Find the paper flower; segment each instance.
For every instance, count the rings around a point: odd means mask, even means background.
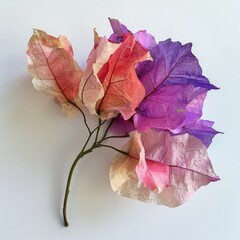
[[[166,205],[170,207],[175,207],[183,203],[200,187],[206,185],[210,182],[220,180],[213,171],[210,161],[208,157],[206,148],[201,141],[187,133],[182,135],[172,136],[169,132],[165,131],[158,132],[150,130],[145,133],[132,132],[130,135],[131,139],[124,149],[130,154],[128,156],[120,155],[115,158],[111,166],[110,175],[111,185],[114,191],[121,195],[147,202]]]
[[[210,160],[207,154],[207,148],[211,143],[213,138],[218,132],[212,128],[214,122],[201,119],[203,106],[208,90],[217,89],[203,74],[198,61],[191,51],[191,43],[183,45],[179,42],[174,42],[170,39],[157,43],[154,37],[144,30],[133,33],[116,19],[109,19],[114,33],[108,38],[99,36],[94,29],[94,46],[88,57],[86,71],[81,70],[74,60],[72,48],[66,37],[53,37],[40,30],[35,30],[29,42],[27,51],[28,61],[28,68],[33,77],[33,84],[36,89],[53,96],[62,107],[65,113],[79,111],[82,115],[84,124],[89,134],[83,147],[74,161],[69,173],[64,197],[63,212],[64,225],[68,227],[67,214],[67,204],[72,176],[76,165],[81,158],[95,149],[103,147],[111,148],[119,153],[113,161],[110,170],[110,180],[112,189],[120,195],[143,201],[174,207],[182,204],[200,187],[220,179],[214,172]],[[122,150],[108,144],[107,140],[114,138],[122,138],[130,137],[129,141]],[[88,120],[84,112],[85,107],[93,117],[98,118],[98,125],[92,130],[88,124]],[[109,135],[110,130],[116,134]]]
[[[143,86],[139,80],[136,73],[135,68],[137,63],[144,60],[149,58],[148,51],[139,44],[134,38],[132,34],[130,34],[125,36],[124,40],[111,56],[109,57],[108,61],[104,63],[99,71],[98,70],[96,81],[100,82],[103,90],[103,96],[97,101],[96,106],[96,111],[102,119],[108,119],[117,116],[120,112],[125,119],[129,119],[134,113],[136,108],[145,96],[145,91]],[[83,91],[84,94],[84,88]]]
[[[34,87],[38,90],[42,91],[50,95],[55,96],[57,100],[61,104],[63,108],[73,108],[73,106],[70,102],[75,102],[77,105],[78,99],[78,94],[80,81],[83,73],[76,63],[73,58],[73,51],[71,45],[65,37],[61,37],[57,38],[51,36],[40,30],[34,30],[33,35],[29,41],[27,53],[28,57],[28,69],[30,73],[34,76],[33,83]]]

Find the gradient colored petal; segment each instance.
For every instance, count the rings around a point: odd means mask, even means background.
[[[110,36],[109,40],[116,43],[119,43],[123,41],[125,33],[126,34],[130,33],[132,32],[128,30],[126,26],[122,24],[116,19],[109,18],[109,21],[111,25],[112,29],[114,33]],[[149,50],[150,50],[157,45],[157,44],[154,37],[150,34],[145,31],[147,30],[140,30],[134,34],[135,40],[139,42],[143,47]]]
[[[139,181],[143,183],[144,186],[153,191],[161,191],[165,188],[170,184],[170,168],[168,165],[160,163],[161,162],[151,161],[153,160],[140,159],[136,167],[136,171]]]
[[[148,51],[142,47],[139,43],[135,41],[133,34],[127,34],[125,38],[120,47],[114,52],[110,58],[107,63],[106,62],[98,73],[98,77],[104,89],[104,97],[98,101],[97,111],[101,118],[108,119],[117,116],[120,112],[124,118],[124,119],[128,119],[135,113],[135,109],[139,104],[145,95],[145,90],[138,78],[136,74],[135,68],[137,63],[149,58]]]
[[[73,106],[67,102],[72,101],[79,105],[78,97],[79,85],[82,76],[82,72],[73,58],[73,53],[72,48],[68,40],[64,37],[55,38],[40,30],[34,30],[33,34],[28,44],[27,54],[28,58],[28,69],[30,73],[34,76],[33,83],[35,88],[48,94],[56,97],[58,102],[62,105],[62,107],[72,108]]]
[[[109,42],[105,37],[100,38],[95,31],[95,40],[94,47],[90,53],[87,62],[87,67],[80,85],[79,94],[81,100],[86,108],[89,110],[90,114],[96,114],[96,102],[104,96],[104,90],[102,85],[98,78],[98,73],[103,66],[109,59],[110,57],[116,50],[121,44],[117,44]]]
[[[216,134],[222,133],[212,128],[212,127],[214,123],[213,121],[203,120],[198,120],[196,121],[191,123],[185,126],[185,127],[182,132],[186,132],[196,137],[201,140],[204,145],[208,148],[212,142],[212,140]]]
[[[196,97],[200,95],[205,96],[206,92],[212,89],[217,89],[214,85],[210,84],[207,78],[202,75],[202,71],[197,59],[191,52],[191,44],[182,45],[178,42],[173,42],[168,39],[168,40],[161,42],[150,51],[153,58],[153,62],[147,61],[139,64],[137,69],[138,75],[147,92],[145,97],[137,109],[137,112],[134,117],[134,122],[137,129],[144,130],[151,128],[169,130],[175,133],[179,133],[184,125],[192,121],[193,113],[192,116],[189,104],[195,99],[201,103],[194,103],[201,107],[202,99]],[[198,108],[198,113],[200,112]]]
[[[109,18],[108,18],[111,25],[112,29],[114,33],[109,37],[109,40],[115,43],[119,43],[123,41],[123,35],[126,34],[130,33],[130,32],[126,27],[126,26],[120,23],[117,19]]]
[[[197,58],[191,53],[192,44],[190,43],[183,45],[179,42],[174,42],[170,40],[172,39],[168,39],[160,42],[156,47],[152,49],[151,54],[154,60],[154,63],[158,66],[154,66],[160,71],[156,74],[155,81],[155,87],[162,83],[162,84],[166,85],[185,84],[192,84],[197,87],[201,87],[209,89],[217,89],[217,87],[211,84],[207,78],[202,75],[202,70],[200,66]],[[147,81],[146,80],[141,81]]]
[[[163,131],[159,133],[151,130],[146,133],[142,133],[141,140],[137,137],[133,135],[127,147],[129,151],[129,156],[120,155],[115,158],[111,166],[110,173],[110,177],[112,189],[120,195],[136,199],[147,202],[166,205],[170,207],[175,207],[182,204],[200,187],[206,185],[210,182],[219,180],[219,178],[214,172],[210,161],[208,157],[206,147],[196,138],[188,134],[172,136],[167,132]],[[153,174],[149,179],[148,173]],[[128,147],[133,145],[134,148]],[[143,173],[146,168],[145,175]],[[139,153],[137,160],[137,153]]]
[[[136,130],[134,124],[132,120],[132,118],[128,119],[129,120],[124,120],[122,116],[120,115],[119,114],[114,120],[111,126],[111,131],[116,135],[126,135],[135,130]]]
[[[157,189],[162,189],[169,185],[169,177],[170,171],[169,173],[170,168],[166,165],[155,161],[147,160],[145,158],[145,151],[141,142],[141,137],[140,133],[134,132],[133,131],[130,135],[131,138],[129,142],[125,147],[124,150],[128,152],[129,152],[129,156],[125,157],[127,159],[134,162],[136,160],[139,162],[136,166],[136,172],[140,181],[143,182],[144,185],[150,189],[154,191]],[[114,181],[117,181],[114,175],[115,180],[111,181],[112,184],[115,185]],[[119,155],[115,160],[120,158],[120,160],[122,156]]]
[[[201,120],[200,118],[202,115],[202,110],[203,104],[207,93],[203,93],[198,96],[189,103],[186,108],[186,117],[184,121],[179,128],[180,129],[176,129],[175,133],[177,134],[181,134],[188,133],[196,137],[200,140],[201,140],[204,145],[208,148],[210,145],[214,136],[219,133],[222,133],[217,131],[212,128],[214,122],[206,120]]]
[[[149,50],[153,49],[157,44],[154,37],[150,34],[145,31],[147,30],[143,30],[136,32],[134,35],[134,36],[136,40],[137,41],[145,48]]]
[[[199,88],[195,89],[193,85],[172,85],[174,86],[163,87],[159,87],[155,92],[151,94],[143,100],[137,109],[137,112],[134,116],[134,122],[136,129],[143,130],[147,130],[148,128],[152,128],[169,130],[175,133],[180,131],[182,127],[182,123],[186,121],[187,114],[186,109],[188,104],[199,94],[206,90]]]
[[[207,95],[207,92],[202,92],[204,93],[200,94],[191,101],[186,107],[186,119],[184,123],[183,121],[183,126],[190,122],[190,123],[198,119],[202,116],[202,110],[204,102],[204,101]]]

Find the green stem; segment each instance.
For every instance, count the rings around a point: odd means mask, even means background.
[[[91,148],[85,151],[81,151],[78,155],[74,161],[72,165],[68,176],[67,183],[65,191],[64,201],[63,208],[63,214],[64,226],[66,227],[70,226],[69,225],[67,218],[67,206],[68,198],[70,191],[70,187],[73,173],[76,166],[79,160],[85,155],[91,152],[92,152],[93,149]]]
[[[81,100],[84,105],[84,101],[83,96],[84,90],[88,82],[88,81],[92,75],[93,73],[93,71],[92,71],[85,81],[85,82],[82,89],[81,94]]]
[[[70,100],[68,100],[68,102],[78,109],[81,113],[83,117],[84,123],[88,130],[89,134],[91,134],[91,132],[90,128],[87,123],[86,116],[81,108],[74,102]]]
[[[106,139],[106,136],[115,119],[116,118],[113,118],[106,129],[103,135],[103,136],[100,141],[101,142]]]
[[[96,134],[94,144],[97,144],[97,140],[98,140],[99,133],[102,123],[101,119],[99,117],[99,120]]]
[[[89,127],[88,129],[89,133],[89,135],[81,151],[76,158],[73,163],[70,169],[67,181],[64,198],[63,209],[63,214],[64,226],[68,228],[69,224],[67,218],[67,208],[68,198],[70,191],[70,187],[73,173],[76,166],[79,160],[85,155],[91,152],[96,148],[100,146],[99,145],[97,142],[98,137],[100,129],[103,123],[106,123],[99,120],[99,124],[96,128],[91,131]],[[94,143],[93,144],[88,150],[85,150],[92,136],[95,131],[97,131]],[[85,120],[85,116],[83,112],[83,114]],[[88,127],[87,123],[85,125]],[[81,112],[83,111],[79,109]],[[76,107],[78,107],[77,105]]]
[[[105,147],[110,148],[114,150],[123,154],[128,155],[128,153],[109,145],[101,144],[101,142],[107,139],[112,138],[119,138],[128,137],[128,135],[122,136],[112,136],[106,137],[107,134],[113,122],[113,119],[110,123],[106,129],[104,133],[102,138],[98,141],[98,139],[101,127],[106,121],[101,121],[99,118],[99,121],[98,126],[91,131],[86,121],[86,117],[82,110],[73,102],[71,102],[75,107],[79,109],[83,116],[84,120],[84,122],[88,130],[89,134],[89,135],[81,151],[77,156],[74,161],[71,167],[69,172],[65,191],[63,207],[63,216],[64,226],[68,228],[69,224],[67,218],[67,207],[68,199],[70,191],[70,187],[73,173],[76,166],[78,162],[82,157],[91,152],[96,148],[101,147]],[[86,150],[85,150],[92,136],[95,131],[97,131],[96,133],[94,142],[91,147]]]
[[[112,146],[103,144],[100,144],[97,146],[101,147],[105,147],[110,148],[116,151],[125,155],[129,156],[130,155],[126,152],[116,148]]]
[[[101,142],[107,140],[107,139],[118,138],[124,138],[129,137],[128,133],[127,135],[113,136],[109,136],[102,139]]]

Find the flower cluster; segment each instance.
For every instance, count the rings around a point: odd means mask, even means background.
[[[143,201],[175,207],[185,202],[192,193],[202,186],[220,179],[214,172],[206,150],[218,132],[212,128],[213,122],[201,119],[203,103],[208,91],[217,88],[203,75],[198,61],[191,51],[191,43],[183,45],[179,42],[174,42],[170,39],[157,43],[152,35],[143,30],[133,33],[116,19],[109,19],[114,33],[108,38],[100,37],[94,29],[94,46],[88,57],[86,71],[81,70],[74,60],[72,47],[66,38],[61,36],[57,38],[51,36],[40,30],[35,30],[28,44],[28,69],[34,77],[33,82],[35,88],[55,97],[65,113],[78,110],[82,113],[89,135],[85,145],[75,160],[69,174],[64,203],[64,217],[65,225],[68,225],[66,218],[66,207],[72,173],[78,160],[86,154],[99,147],[109,147],[121,153],[113,160],[110,170],[110,180],[113,191],[121,195]],[[129,142],[120,150],[110,145],[103,144],[103,142],[116,137],[130,137]],[[97,127],[91,130],[84,112],[84,108],[100,120]],[[100,138],[100,128],[108,123],[104,133]],[[89,141],[94,136],[95,141],[88,149]],[[115,135],[107,136],[110,129]]]

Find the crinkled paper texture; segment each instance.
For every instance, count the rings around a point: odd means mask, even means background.
[[[133,34],[129,34],[124,36],[125,37],[119,48],[113,53],[109,59],[103,66],[98,73],[98,77],[102,85],[104,90],[104,94],[103,98],[98,101],[97,106],[97,112],[102,119],[108,119],[116,116],[120,113],[125,120],[130,118],[135,112],[136,108],[145,96],[145,91],[143,86],[139,80],[136,74],[136,64],[149,58],[149,54],[147,50],[140,45],[134,38]]]
[[[191,51],[191,43],[183,45],[178,42],[173,42],[169,39],[160,43],[151,49],[151,54],[154,61],[146,61],[138,65],[138,76],[144,86],[146,91],[146,95],[138,107],[137,112],[134,116],[134,122],[136,129],[143,131],[149,128],[152,128],[162,130],[168,130],[174,133],[179,133],[185,125],[198,119],[201,115],[202,99],[197,97],[200,95],[205,96],[206,92],[212,89],[217,89],[214,85],[210,84],[207,78],[202,75],[202,71],[198,61]],[[200,108],[195,115],[189,105],[196,99],[200,101],[198,105]]]
[[[203,120],[202,121],[201,119],[186,125],[182,131],[181,134],[186,132],[196,137],[202,141],[206,147],[209,147],[212,142],[213,137],[217,134],[222,133],[222,132],[217,131],[212,127],[214,123],[213,121]]]
[[[109,18],[110,23],[113,31],[113,33],[110,37],[109,40],[116,43],[119,43],[123,41],[125,33],[126,34],[130,33],[132,32],[128,30],[126,26],[122,24],[116,19]],[[150,50],[157,45],[157,44],[154,37],[145,30],[141,30],[133,34],[136,41],[137,41],[146,49]]]
[[[87,67],[80,85],[79,96],[85,107],[89,110],[90,114],[97,115],[96,110],[96,105],[98,101],[103,98],[104,94],[104,89],[98,77],[98,73],[105,63],[109,60],[110,56],[114,53],[121,44],[118,44],[110,42],[104,37],[99,37],[95,31],[95,43],[94,47],[90,53],[87,62]]]
[[[51,36],[44,32],[40,30],[34,30],[33,34],[28,44],[27,57],[28,55],[28,69],[30,73],[34,76],[33,80],[33,84],[36,89],[44,92],[49,95],[54,96],[57,100],[62,106],[64,112],[68,112],[74,109],[73,105],[67,102],[71,101],[78,105],[81,105],[78,96],[79,86],[81,79],[82,75],[82,71],[74,60],[72,48],[66,37],[61,36],[57,38]]]
[[[88,57],[86,71],[83,73],[74,60],[72,48],[66,37],[53,37],[40,30],[34,30],[33,35],[29,41],[27,53],[28,57],[28,68],[33,77],[33,83],[35,88],[55,97],[56,101],[61,105],[65,113],[72,112],[83,105],[93,114],[104,120],[117,117],[109,126],[122,134],[130,134],[130,140],[123,149],[128,155],[119,154],[112,162],[110,170],[110,180],[113,191],[120,195],[139,200],[174,207],[182,205],[198,188],[220,179],[214,172],[209,158],[207,154],[207,148],[211,143],[212,139],[218,132],[212,128],[214,122],[201,119],[204,100],[209,90],[216,89],[203,74],[197,58],[191,52],[191,43],[183,45],[179,42],[174,42],[170,39],[157,43],[152,35],[143,30],[139,31],[134,34],[116,19],[109,19],[113,32],[109,39],[99,36],[95,31],[94,46]]]
[[[171,207],[175,207],[182,204],[200,187],[206,185],[210,182],[220,180],[214,172],[210,161],[208,157],[206,147],[196,138],[188,134],[173,136],[166,131],[158,132],[151,130],[146,133],[142,133],[140,138],[140,133],[135,132],[131,134],[130,142],[125,146],[124,150],[129,152],[129,156],[119,155],[113,160],[110,170],[110,180],[113,191],[123,196],[147,202],[165,205]]]

